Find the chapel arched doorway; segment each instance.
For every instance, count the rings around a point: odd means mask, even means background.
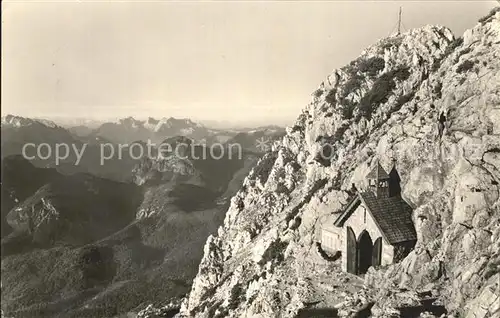
[[[358,245],[357,251],[358,257],[357,256],[358,261],[357,272],[359,274],[363,274],[367,272],[368,268],[372,265],[372,261],[373,245],[372,240],[368,232],[365,229],[359,236],[357,245]]]

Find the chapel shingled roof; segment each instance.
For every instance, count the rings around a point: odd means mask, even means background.
[[[367,208],[371,213],[373,217],[386,239],[392,244],[408,241],[416,240],[417,237],[412,218],[412,208],[399,196],[377,198],[371,190],[360,194],[362,200],[365,204]]]
[[[343,212],[336,220],[334,224],[337,226],[342,226],[355,210],[359,204],[363,203],[373,218],[376,224],[379,228],[383,236],[390,244],[394,244],[409,241],[415,241],[417,237],[411,215],[413,209],[399,196],[377,198],[371,190],[366,192],[359,193]]]

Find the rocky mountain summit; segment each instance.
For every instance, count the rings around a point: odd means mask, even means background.
[[[182,305],[179,317],[298,317],[325,316],[359,317],[438,316],[482,318],[499,316],[500,303],[500,13],[498,7],[457,39],[446,27],[428,26],[384,39],[362,52],[361,56],[348,65],[332,72],[313,94],[312,99],[282,140],[262,158],[245,179],[243,186],[232,199],[222,227],[205,244],[204,255],[190,293]],[[347,203],[350,187],[365,188],[365,176],[376,159],[386,168],[395,167],[401,177],[402,196],[413,208],[413,220],[419,237],[415,249],[400,263],[369,270],[364,278],[341,272],[339,261],[326,258],[320,247],[318,233],[324,222],[339,213]]]

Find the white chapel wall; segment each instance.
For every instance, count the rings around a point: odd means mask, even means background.
[[[343,238],[342,228],[336,228],[332,227],[326,227],[322,229],[321,234],[321,245],[322,249],[329,252],[333,252],[340,251],[342,248],[342,236]]]
[[[348,225],[352,228],[357,240],[364,229],[369,233],[373,243],[377,238],[382,236],[370,213],[366,210],[366,221],[365,216],[364,208],[363,204],[360,204],[349,218],[348,218],[343,227],[347,228]]]

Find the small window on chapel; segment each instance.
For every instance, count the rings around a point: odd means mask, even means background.
[[[379,187],[387,187],[387,181],[379,181]]]

